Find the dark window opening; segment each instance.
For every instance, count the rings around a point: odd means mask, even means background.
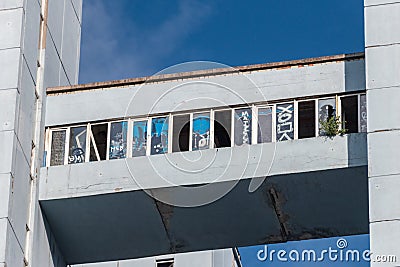
[[[106,160],[107,148],[107,139],[108,125],[106,124],[100,124],[98,125],[93,125],[91,126],[90,147],[90,161],[93,161]]]
[[[358,131],[358,96],[350,96],[348,97],[342,97],[341,100],[341,109],[342,107],[341,115],[342,125],[343,129],[347,129],[347,133],[357,133]]]
[[[315,110],[315,102],[313,99],[312,101],[308,101],[300,102],[298,104],[298,137],[300,139],[304,138],[315,137],[315,129],[316,125],[315,120],[316,120],[315,115],[316,117]]]
[[[174,260],[172,259],[168,259],[170,260],[161,260],[156,262],[156,267],[173,267],[174,265]]]
[[[215,148],[230,147],[231,145],[231,110],[226,110],[228,111],[223,111],[215,112],[214,133],[214,138]]]
[[[172,136],[173,140],[172,145],[172,152],[178,152],[189,151],[189,147],[190,125],[190,115],[180,115],[178,116],[174,116],[173,119],[173,132]]]

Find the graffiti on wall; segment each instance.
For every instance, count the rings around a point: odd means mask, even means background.
[[[135,157],[140,156],[144,156],[146,155],[147,141],[147,120],[145,121],[135,121],[133,124],[133,129],[132,156]]]
[[[127,128],[128,124],[126,120],[121,122],[116,122],[111,124],[110,135],[110,141],[109,158],[112,159],[119,159],[124,158],[126,157],[127,141]]]
[[[235,110],[234,135],[235,146],[236,145],[251,144],[252,132],[252,112],[251,108],[242,108],[244,109],[239,109]]]
[[[276,139],[278,142],[282,141],[293,140],[294,138],[294,104],[292,103],[289,103],[285,104],[280,104],[276,106]]]
[[[167,153],[168,149],[168,117],[160,117],[158,118],[154,118],[152,119],[151,132],[151,153],[152,155],[157,154],[162,154]]]
[[[209,113],[204,113],[200,114],[194,114],[193,117],[193,123],[192,144],[192,150],[198,150],[207,149],[209,148],[210,138],[210,117]]]

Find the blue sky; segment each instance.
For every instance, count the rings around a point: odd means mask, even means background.
[[[116,1],[98,0],[84,0],[80,83],[138,77],[151,75],[165,68],[178,63],[197,60],[213,61],[233,66],[271,62],[345,53],[359,52],[364,50],[363,16],[363,0],[256,0],[252,1],[224,0],[204,1],[196,0],[153,0],[143,1],[121,0]]]
[[[121,0],[116,1],[102,0],[84,0],[83,13],[80,79],[80,83],[149,76],[175,64],[191,61],[211,61],[233,66],[272,62],[346,53],[360,52],[364,50],[363,9],[363,0],[256,0],[252,1],[224,0],[205,1],[195,0],[153,0],[143,1]],[[240,248],[244,267],[276,266],[368,266],[368,262],[336,262],[328,261],[313,263],[308,262],[292,263],[266,260],[262,262],[257,259],[257,253],[262,247]],[[284,249],[288,251],[295,249],[323,249],[336,246],[337,238],[333,238],[269,245],[269,249]],[[369,248],[368,235],[346,237],[350,249],[362,250]]]

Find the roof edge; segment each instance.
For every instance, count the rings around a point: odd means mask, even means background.
[[[186,72],[149,76],[117,80],[98,82],[68,86],[49,87],[46,91],[47,95],[72,92],[115,87],[119,87],[147,83],[176,80],[188,78],[193,78],[207,76],[213,76],[239,72],[257,71],[267,69],[277,69],[286,68],[294,66],[299,66],[316,64],[328,62],[363,59],[365,56],[365,52],[357,52],[359,53],[343,54],[330,56],[326,56],[279,62],[266,63],[224,68],[211,69]]]

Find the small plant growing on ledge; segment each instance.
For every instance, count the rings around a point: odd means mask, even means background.
[[[337,117],[333,116],[325,120],[320,120],[320,124],[321,128],[320,131],[322,136],[323,135],[331,137],[345,134],[348,130],[343,128],[342,130],[340,127],[340,125],[344,125],[345,122],[342,122],[339,116]]]

